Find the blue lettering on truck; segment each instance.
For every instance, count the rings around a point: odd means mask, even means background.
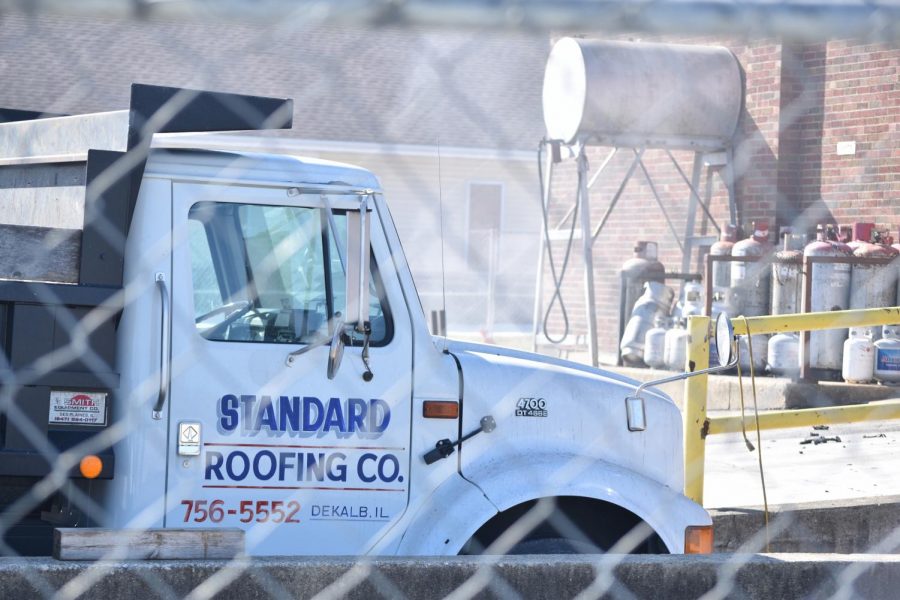
[[[380,437],[390,423],[390,408],[384,400],[351,398],[344,400],[332,398],[325,401],[309,396],[281,396],[277,397],[227,394],[222,397],[218,406],[218,430],[224,434],[254,435],[258,434],[279,435],[286,434],[300,436],[322,435],[333,432],[344,438],[355,435],[361,438],[372,439]]]
[[[219,401],[217,407],[217,429],[225,438],[236,436],[234,443],[223,441],[204,444],[204,487],[221,487],[217,483],[281,483],[285,487],[301,482],[347,484],[350,490],[355,483],[366,489],[385,484],[398,484],[404,481],[400,458],[396,455],[405,448],[358,446],[324,445],[317,440],[310,445],[282,442],[274,438],[268,443],[252,443],[255,436],[317,438],[332,435],[338,439],[356,437],[362,439],[377,439],[383,435],[391,421],[390,406],[382,399],[332,398],[325,400],[310,396],[266,396],[226,394]]]

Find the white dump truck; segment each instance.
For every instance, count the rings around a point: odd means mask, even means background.
[[[0,523],[6,552],[45,553],[53,526],[125,528],[243,528],[249,553],[259,555],[440,555],[489,551],[534,552],[606,551],[642,522],[648,534],[618,548],[640,552],[682,552],[711,550],[711,520],[702,507],[683,496],[682,423],[678,408],[665,395],[652,391],[626,403],[637,384],[615,374],[556,359],[496,347],[451,341],[431,335],[387,204],[375,175],[361,168],[287,155],[167,148],[166,133],[290,127],[291,101],[135,84],[127,111],[48,118],[8,111],[0,130],[0,183],[3,279],[0,283],[0,331],[3,349],[0,409]],[[84,227],[71,232],[21,223],[37,204],[48,210],[74,194],[83,199]],[[521,519],[522,527],[505,542],[501,535]]]

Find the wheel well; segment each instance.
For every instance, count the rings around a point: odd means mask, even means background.
[[[572,553],[599,552],[607,551],[626,535],[633,531],[633,536],[623,542],[622,552],[639,554],[668,553],[665,543],[639,516],[620,506],[592,498],[573,496],[560,496],[531,500],[514,506],[497,514],[484,524],[466,543],[459,554],[527,553],[521,550],[534,546],[526,543],[549,540],[564,540],[568,542]],[[510,533],[501,539],[505,531]]]

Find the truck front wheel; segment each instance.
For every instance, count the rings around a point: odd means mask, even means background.
[[[459,554],[594,554],[607,552],[615,547],[615,551],[643,554],[669,553],[667,547],[658,535],[638,516],[619,506],[591,498],[564,496],[528,501],[497,514],[480,528],[462,548]]]

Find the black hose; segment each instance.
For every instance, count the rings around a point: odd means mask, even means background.
[[[537,156],[538,160],[538,167],[540,198],[542,212],[543,232],[546,245],[547,259],[549,263],[554,290],[542,320],[542,330],[546,339],[555,345],[561,343],[568,337],[570,328],[568,316],[561,290],[562,284],[567,269],[573,243],[579,204],[582,200],[581,195],[583,174],[579,169],[578,176],[578,184],[569,237],[558,277],[554,261],[548,225],[549,218],[548,211],[549,197],[547,203],[544,202],[545,195],[543,171],[543,156],[544,150],[549,141],[545,138],[539,144]],[[563,322],[563,334],[557,338],[552,337],[548,330],[548,322],[554,306],[558,302]]]

